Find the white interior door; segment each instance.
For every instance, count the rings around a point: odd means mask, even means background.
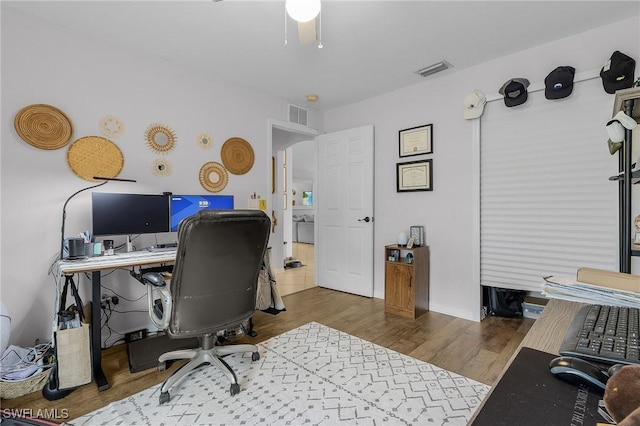
[[[319,286],[369,297],[373,297],[373,267],[374,149],[374,130],[372,125],[317,136],[318,155],[317,194],[314,201],[317,205],[316,226],[316,278]]]

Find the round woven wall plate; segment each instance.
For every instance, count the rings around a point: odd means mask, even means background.
[[[254,161],[254,152],[250,144],[244,139],[238,137],[234,137],[227,140],[223,145],[221,149],[221,156],[223,164],[230,173],[240,175],[247,173],[252,168]]]
[[[63,147],[68,144],[71,139],[73,131],[73,127],[71,122],[67,116],[60,110],[53,106],[45,104],[34,104],[22,108],[16,115],[14,122],[15,129],[20,137],[29,144],[37,148],[49,150],[54,150]]]
[[[213,139],[209,134],[205,133],[202,133],[197,136],[197,143],[200,148],[205,149],[210,149],[213,145]]]
[[[207,162],[201,168],[199,174],[199,179],[201,184],[207,191],[214,192],[219,192],[226,187],[228,180],[228,175],[227,171],[223,165],[217,162]]]
[[[97,136],[87,136],[74,141],[71,145],[67,153],[67,161],[72,171],[81,178],[90,181],[95,181],[94,176],[113,178],[118,176],[122,169],[124,164],[124,157],[118,146],[110,140]]]
[[[101,118],[99,124],[101,131],[105,136],[114,138],[119,136],[123,134],[125,130],[125,125],[120,119],[113,115],[109,114]]]

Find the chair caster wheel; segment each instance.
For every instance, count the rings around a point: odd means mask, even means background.
[[[161,392],[159,399],[159,404],[162,404],[170,401],[170,397],[169,392]]]
[[[258,361],[260,358],[260,354],[257,352],[253,352],[252,355],[252,361]]]
[[[166,362],[159,362],[157,366],[157,371],[161,372],[166,370]]]
[[[240,388],[239,384],[235,383],[234,383],[230,385],[230,393],[232,397],[240,392]]]

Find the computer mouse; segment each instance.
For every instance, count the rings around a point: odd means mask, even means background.
[[[575,357],[561,356],[552,360],[549,365],[550,371],[555,377],[568,382],[576,384],[582,384],[596,390],[605,391],[608,376],[598,368],[592,364],[584,360]]]
[[[619,372],[622,367],[626,366],[626,364],[615,364],[611,366],[610,366],[607,371],[609,377],[612,377]]]

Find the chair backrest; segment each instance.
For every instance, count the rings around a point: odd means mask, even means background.
[[[183,220],[178,227],[178,240],[177,253],[170,288],[173,305],[169,326],[166,330],[171,337],[187,337],[211,334],[237,325],[249,319],[255,311],[257,284],[258,275],[263,262],[270,231],[270,218],[261,210],[226,210],[220,211],[204,210]]]

